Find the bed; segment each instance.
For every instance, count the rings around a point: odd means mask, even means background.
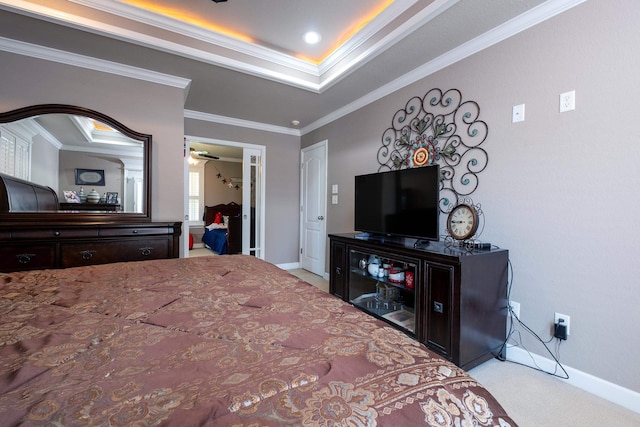
[[[63,269],[0,274],[0,423],[4,426],[22,425],[215,426],[377,426],[516,426],[496,400],[473,378],[402,333],[267,262],[245,254],[109,264]]]
[[[202,240],[205,245],[220,255],[229,254],[236,254],[242,252],[242,222],[241,218],[242,210],[242,205],[232,202],[226,204],[220,204],[213,206],[205,206],[203,218],[205,224],[205,228]],[[215,217],[219,213],[227,219],[221,227],[216,227],[214,223]]]

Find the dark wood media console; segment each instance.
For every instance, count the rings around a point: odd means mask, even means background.
[[[420,249],[415,249],[412,244],[405,244],[403,240],[391,241],[377,238],[359,237],[355,234],[331,234],[330,239],[330,292],[348,302],[404,331],[465,370],[470,369],[498,355],[504,356],[507,318],[508,251],[503,249],[481,250],[469,250],[457,247],[448,247],[442,242],[433,242]],[[398,276],[372,275],[367,265],[376,260],[405,273]],[[406,278],[413,279],[413,283],[407,282]]]

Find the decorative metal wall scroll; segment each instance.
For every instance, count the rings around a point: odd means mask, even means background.
[[[478,119],[480,112],[479,105],[473,101],[462,101],[461,92],[454,88],[443,93],[440,89],[433,88],[422,98],[416,96],[410,99],[404,108],[396,112],[392,121],[392,126],[384,131],[382,138],[382,145],[378,151],[379,172],[383,171],[439,164],[441,177],[440,192],[440,210],[445,212],[457,204],[460,197],[467,196],[476,190],[479,183],[478,174],[486,168],[488,161],[488,153],[481,147],[488,135],[487,123]]]

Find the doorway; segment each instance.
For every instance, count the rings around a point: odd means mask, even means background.
[[[258,145],[193,136],[185,136],[185,147],[188,153],[192,146],[197,147],[201,158],[216,161],[238,162],[242,164],[242,177],[221,176],[220,172],[215,176],[223,184],[241,190],[242,212],[242,253],[264,259],[265,255],[265,220],[265,167],[264,167],[266,147]],[[189,188],[185,192],[185,219],[189,219]],[[189,180],[189,168],[185,161],[185,182],[188,187]],[[189,233],[184,233],[186,251],[188,251]],[[212,181],[204,184],[211,185]],[[205,209],[203,204],[200,210]]]
[[[317,275],[324,276],[326,253],[326,242],[327,238],[326,227],[327,169],[327,150],[328,141],[325,140],[303,149],[301,153],[301,199],[300,262],[301,268],[312,272]]]

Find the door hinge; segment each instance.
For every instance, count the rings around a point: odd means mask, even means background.
[[[300,254],[303,254],[303,248],[300,248]]]

